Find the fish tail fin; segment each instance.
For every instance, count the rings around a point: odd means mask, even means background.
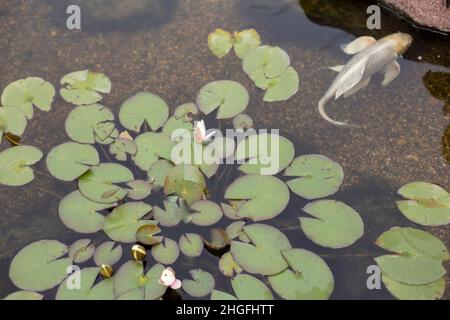
[[[345,122],[341,122],[334,120],[329,117],[325,111],[325,108],[326,102],[330,99],[325,96],[321,99],[320,100],[318,104],[318,109],[321,116],[327,121],[332,124],[336,126],[343,127],[352,127],[357,128],[360,126],[351,124]]]

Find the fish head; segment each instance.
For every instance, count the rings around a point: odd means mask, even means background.
[[[392,42],[394,49],[395,52],[399,55],[401,55],[406,52],[411,45],[413,41],[413,37],[410,35],[406,33],[399,32],[389,35],[387,38]]]

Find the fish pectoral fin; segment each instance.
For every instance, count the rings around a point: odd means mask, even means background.
[[[327,68],[329,69],[336,72],[340,72],[344,69],[345,65],[335,65],[337,66],[332,66]]]
[[[367,86],[370,82],[371,78],[369,78],[367,79],[362,81],[356,85],[351,89],[344,94],[344,98],[347,98],[351,96]]]
[[[368,60],[370,56],[366,56],[353,65],[349,70],[348,69],[338,85],[337,85],[335,89],[335,98],[336,100],[341,96],[352,89],[360,83],[363,77],[366,65]]]
[[[383,70],[384,74],[384,79],[382,83],[382,86],[387,86],[395,79],[399,76],[401,69],[399,64],[397,61],[393,61]]]
[[[368,36],[362,36],[347,44],[342,45],[341,48],[345,53],[352,55],[357,53],[365,49],[370,46],[376,42],[376,39],[372,37]]]

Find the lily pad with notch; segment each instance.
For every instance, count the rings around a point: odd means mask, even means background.
[[[100,93],[110,93],[111,89],[111,80],[103,74],[87,70],[83,70],[70,73],[63,77],[60,82],[64,86],[60,91],[60,95],[68,102],[77,105],[87,105],[97,103],[103,99]]]
[[[11,186],[20,186],[30,183],[34,178],[34,174],[33,169],[29,166],[36,164],[43,156],[42,152],[37,148],[30,146],[21,146],[23,145],[10,148],[0,152],[0,184]]]

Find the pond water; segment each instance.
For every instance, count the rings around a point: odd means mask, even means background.
[[[450,49],[448,37],[414,29],[406,22],[384,10],[381,30],[367,32],[365,25],[367,1],[356,1],[271,0],[173,0],[111,1],[118,4],[105,8],[105,1],[68,1],[90,7],[83,15],[82,31],[70,31],[65,28],[65,1],[21,0],[0,4],[0,55],[2,63],[0,87],[4,87],[12,81],[30,76],[39,76],[57,86],[62,76],[76,70],[91,69],[105,74],[113,81],[112,93],[104,96],[102,103],[117,113],[124,100],[139,91],[149,91],[162,97],[172,109],[183,103],[193,101],[201,87],[214,80],[226,79],[238,81],[248,89],[251,99],[246,112],[253,118],[256,128],[279,129],[281,134],[295,143],[296,155],[318,153],[329,157],[341,164],[345,173],[344,184],[332,198],[345,202],[359,212],[365,224],[365,234],[355,245],[339,250],[326,249],[314,244],[305,237],[299,228],[298,217],[305,215],[301,209],[309,202],[293,195],[289,205],[282,214],[267,223],[277,227],[287,235],[293,246],[310,250],[318,254],[327,262],[335,277],[335,288],[331,299],[392,299],[387,290],[367,290],[367,266],[374,264],[373,258],[384,253],[373,243],[382,232],[394,226],[418,226],[407,220],[398,210],[394,202],[400,198],[395,192],[405,183],[422,180],[433,182],[449,190],[450,132]],[[29,243],[42,239],[57,239],[67,245],[80,238],[92,238],[97,244],[108,238],[102,233],[84,236],[68,230],[60,221],[57,210],[60,198],[77,188],[75,183],[63,183],[49,176],[44,160],[35,166],[37,174],[33,183],[17,188],[0,186],[0,297],[17,290],[8,278],[9,262],[19,250]],[[329,103],[328,111],[332,118],[363,125],[363,129],[336,128],[321,119],[317,112],[317,103],[336,75],[326,67],[345,63],[349,59],[338,47],[360,35],[372,35],[377,38],[398,31],[410,33],[416,40],[400,62],[401,76],[387,88],[382,88],[379,81],[374,81],[363,91],[347,99]],[[292,65],[300,74],[300,91],[286,102],[262,103],[262,91],[256,88],[243,71],[239,60],[233,54],[219,60],[208,51],[207,35],[217,28],[232,31],[255,27],[265,43],[283,48],[290,56]],[[64,131],[64,120],[73,107],[58,96],[50,113],[36,112],[21,140],[25,144],[38,147],[46,154],[54,146],[69,140]],[[212,273],[216,280],[216,289],[232,293],[229,281],[217,268],[218,258],[205,250],[200,258],[180,257],[175,266],[179,278],[184,279],[192,268],[202,268]],[[224,189],[240,174],[235,170],[217,182],[214,178],[209,186],[214,200],[222,200]],[[167,228],[162,232],[175,240],[184,232],[194,232],[207,236],[210,229],[181,225],[177,228]],[[446,245],[450,245],[450,226],[426,229],[440,238]],[[225,227],[232,221],[222,218],[217,227]],[[123,262],[129,259],[128,246],[124,246]],[[55,289],[45,293],[47,299],[53,299]],[[179,289],[180,295],[167,298],[190,298]],[[156,198],[149,202],[160,205],[162,199]],[[0,150],[8,148],[8,143],[4,140]]]

